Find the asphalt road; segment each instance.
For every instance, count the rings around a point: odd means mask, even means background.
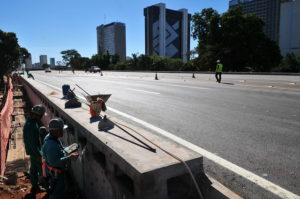
[[[191,74],[168,73],[158,74],[159,81],[154,80],[154,73],[134,73],[104,72],[104,77],[97,74],[78,72],[74,74],[70,72],[59,73],[55,71],[48,73],[41,71],[32,73],[36,79],[60,88],[64,84],[69,84],[73,88],[77,83],[91,94],[104,93],[111,93],[113,97],[107,102],[108,106],[138,118],[169,132],[209,151],[278,185],[300,196],[300,76],[237,75],[223,75],[222,84],[216,83],[213,74],[197,74],[194,80]],[[256,190],[254,184],[250,191],[244,186],[249,186],[246,181],[216,165],[212,162],[205,161],[206,172],[239,193],[246,198],[273,198],[273,197]],[[83,93],[76,87],[77,93]]]

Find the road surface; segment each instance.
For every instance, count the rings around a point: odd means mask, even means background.
[[[295,194],[300,195],[300,76],[236,75],[223,75],[222,84],[217,84],[213,74],[196,74],[196,78],[192,79],[192,74],[168,73],[158,74],[159,80],[154,80],[154,73],[136,73],[104,72],[104,75],[80,72],[67,72],[59,73],[55,71],[48,73],[39,71],[33,73],[36,80],[61,88],[62,84],[68,84],[73,88],[77,83],[91,94],[104,93],[109,93],[113,95],[108,102],[108,106],[158,127],[202,148],[271,182]],[[206,172],[245,198],[275,198],[275,196],[268,194],[253,184],[207,159],[204,163]],[[115,112],[109,111],[110,114],[120,117]],[[80,89],[76,88],[77,94],[83,93]],[[125,118],[121,118],[129,122],[133,122]]]

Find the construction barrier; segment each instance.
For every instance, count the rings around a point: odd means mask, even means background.
[[[0,147],[1,145],[0,152],[0,164],[1,162],[0,169],[0,175],[4,176],[7,153],[7,149],[10,131],[11,129],[11,125],[12,121],[11,116],[13,112],[13,94],[12,90],[13,88],[11,78],[8,78],[8,87],[5,102],[2,103],[5,103],[0,113]]]

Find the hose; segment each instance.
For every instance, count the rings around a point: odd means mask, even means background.
[[[117,123],[119,122],[112,121],[113,123],[117,124],[119,124],[115,126],[117,126],[122,130],[124,130],[118,126],[119,125],[122,126],[131,130],[149,142],[164,152],[180,162],[184,165],[188,172],[193,182],[198,194],[200,199],[204,199],[203,195],[194,176],[190,168],[187,164],[187,163],[177,156],[169,152],[153,142],[146,137],[141,134],[135,130],[123,124]]]

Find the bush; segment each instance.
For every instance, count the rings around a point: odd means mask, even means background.
[[[290,53],[286,55],[286,56],[282,61],[278,67],[273,70],[275,72],[292,72],[296,73],[300,72],[300,54],[298,54]]]

